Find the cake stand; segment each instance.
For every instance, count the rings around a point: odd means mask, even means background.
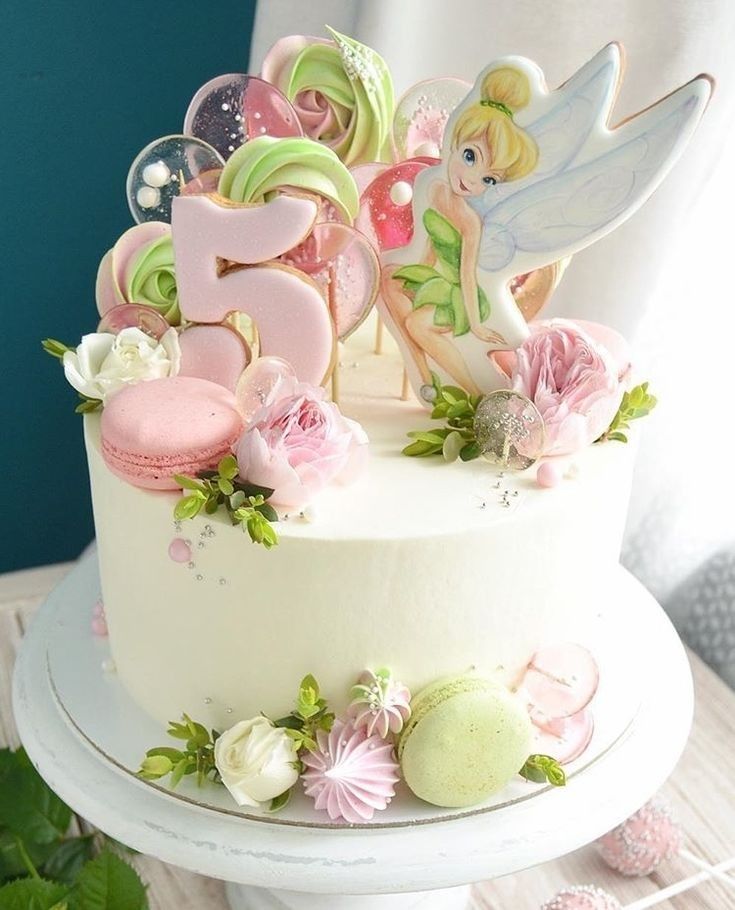
[[[414,819],[359,828],[315,826],[297,818],[253,819],[190,800],[139,780],[81,733],[59,696],[52,671],[54,661],[92,700],[103,687],[91,667],[98,667],[100,642],[76,633],[82,615],[86,628],[99,590],[95,553],[85,557],[50,596],[37,615],[21,648],[14,679],[14,710],[23,745],[45,780],[75,811],[118,840],[166,862],[229,882],[227,891],[232,910],[458,910],[466,905],[470,882],[491,879],[543,863],[585,845],[621,822],[656,792],[670,774],[687,740],[693,709],[692,683],[685,652],[665,613],[642,586],[620,568],[615,599],[621,625],[654,655],[649,665],[644,648],[623,647],[620,659],[628,672],[645,681],[635,715],[614,742],[572,776],[566,789],[540,788],[529,796],[458,816],[424,808]]]

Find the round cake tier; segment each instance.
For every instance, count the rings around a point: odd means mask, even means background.
[[[309,521],[295,514],[277,525],[280,545],[266,552],[224,516],[200,516],[176,528],[172,513],[178,494],[146,491],[126,484],[107,470],[100,453],[98,415],[87,415],[85,422],[103,595],[113,655],[120,678],[137,702],[162,723],[186,713],[208,716],[219,727],[262,711],[277,717],[290,711],[302,676],[314,673],[333,709],[345,707],[350,689],[362,669],[386,666],[414,692],[439,677],[471,669],[511,681],[538,646],[561,640],[584,642],[587,622],[595,613],[598,592],[618,562],[634,459],[630,448],[613,442],[589,448],[574,459],[574,476],[553,489],[538,488],[534,471],[503,475],[482,460],[448,465],[441,460],[403,457],[406,430],[430,426],[430,417],[417,403],[400,401],[401,364],[393,354],[375,355],[365,333],[343,355],[341,408],[364,425],[370,437],[370,467],[355,486],[329,488],[318,498]],[[176,537],[190,541],[191,560],[183,563],[171,560],[168,547]]]

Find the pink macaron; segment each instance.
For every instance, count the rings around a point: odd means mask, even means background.
[[[221,385],[195,377],[178,376],[143,382],[124,388],[108,400],[101,417],[102,453],[107,466],[116,476],[138,487],[160,490],[171,490],[180,488],[172,476],[178,474],[193,476],[200,471],[214,468],[220,459],[231,452],[243,430],[243,421],[234,395]]]

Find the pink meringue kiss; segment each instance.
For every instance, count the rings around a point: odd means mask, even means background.
[[[306,770],[302,777],[306,795],[313,799],[316,809],[326,811],[332,821],[342,819],[353,824],[370,821],[375,812],[386,808],[395,794],[395,785],[399,779],[399,766],[395,759],[393,745],[376,736],[368,736],[364,729],[357,729],[348,721],[336,719],[329,733],[321,730],[317,732],[317,750],[306,753],[302,760]]]
[[[624,822],[598,840],[596,846],[604,862],[617,872],[629,877],[650,875],[660,864],[678,854],[682,846],[682,832],[670,809],[660,801],[653,800],[647,803]]]

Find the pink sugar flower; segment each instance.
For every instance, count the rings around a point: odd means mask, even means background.
[[[306,795],[313,798],[316,810],[326,810],[331,820],[343,819],[350,823],[360,823],[372,819],[376,810],[384,810],[395,794],[395,785],[399,779],[399,767],[391,744],[377,736],[368,736],[364,728],[357,729],[349,720],[336,719],[329,733],[321,730],[317,731],[317,749],[301,757],[306,770],[302,776]]]

